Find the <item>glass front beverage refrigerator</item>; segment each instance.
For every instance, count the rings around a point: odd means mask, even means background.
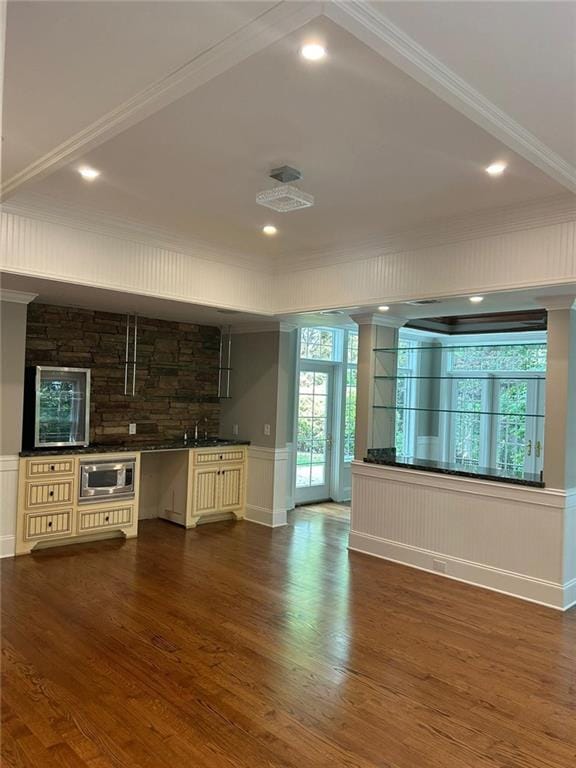
[[[24,413],[23,445],[25,449],[49,447],[84,446],[89,445],[90,385],[90,369],[44,366],[38,366],[26,369]]]

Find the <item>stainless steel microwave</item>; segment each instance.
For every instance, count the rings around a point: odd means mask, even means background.
[[[101,502],[117,500],[124,500],[134,498],[135,490],[135,457],[130,457],[125,459],[108,461],[95,461],[85,460],[80,463],[79,503],[93,502]]]

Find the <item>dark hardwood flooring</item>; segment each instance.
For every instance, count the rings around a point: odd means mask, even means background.
[[[2,765],[42,768],[208,768],[352,767],[445,768],[573,768],[576,764],[576,611],[567,615],[346,550],[346,521],[300,509],[293,514],[291,526],[274,530],[248,523],[217,523],[186,532],[161,520],[143,522],[139,539],[86,544],[3,561]]]

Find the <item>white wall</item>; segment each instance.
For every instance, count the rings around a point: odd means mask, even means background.
[[[573,545],[576,531],[576,492],[525,487],[354,462],[353,467],[353,493],[350,548],[428,571],[444,568],[446,576],[564,610],[576,602],[576,558]]]
[[[3,271],[122,291],[244,311],[270,313],[272,305],[272,276],[264,271],[215,260],[213,254],[191,254],[47,221],[1,212],[0,217],[0,267]]]
[[[532,224],[524,221],[521,229],[504,229],[497,234],[482,234],[473,228],[456,243],[448,232],[445,245],[405,246],[372,248],[370,257],[360,258],[358,253],[350,253],[348,260],[325,258],[321,265],[290,268],[288,258],[280,276],[255,268],[214,261],[214,254],[186,253],[47,221],[3,212],[0,216],[0,270],[129,292],[261,313],[286,313],[416,299],[571,283],[576,279],[576,220],[548,224],[555,216],[540,217]]]

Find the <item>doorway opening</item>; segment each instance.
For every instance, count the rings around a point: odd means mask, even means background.
[[[299,331],[295,419],[296,468],[295,473],[295,503],[299,505],[330,500],[338,502],[350,501],[351,494],[351,462],[354,456],[358,341],[358,334],[356,328],[339,328],[309,327]]]

